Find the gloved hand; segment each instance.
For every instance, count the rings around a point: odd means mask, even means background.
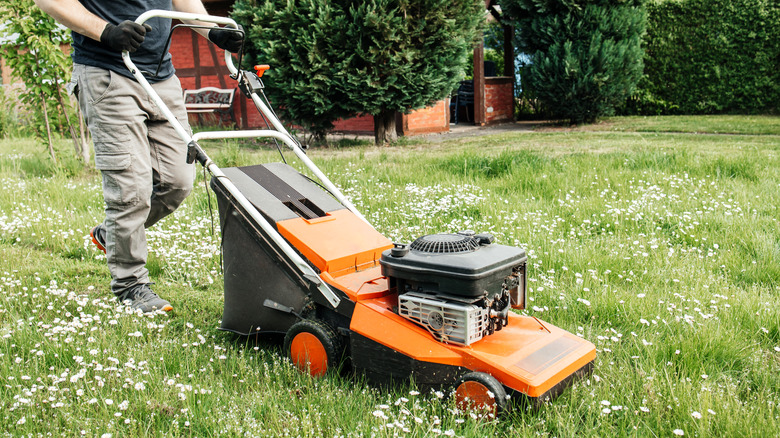
[[[145,38],[145,34],[153,29],[147,24],[141,25],[129,20],[125,20],[118,25],[107,23],[100,37],[100,41],[106,43],[113,49],[119,51],[126,51],[133,53],[138,49]]]
[[[215,27],[208,32],[208,39],[220,48],[236,54],[241,49],[243,41],[243,34],[234,30],[230,30],[225,28]],[[239,25],[239,31],[241,28]]]

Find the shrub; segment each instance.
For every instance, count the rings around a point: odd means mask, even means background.
[[[332,127],[332,121],[357,113],[374,115],[377,143],[395,139],[395,112],[406,112],[427,106],[449,95],[463,76],[465,65],[484,18],[484,2],[471,0],[374,0],[359,2],[348,0],[307,0],[292,2],[281,0],[239,0],[234,6],[234,17],[247,28],[251,44],[248,50],[251,57],[273,65],[268,74],[267,89],[277,105],[283,108],[288,118],[321,135]]]
[[[0,107],[4,108],[7,110],[0,112],[0,137],[8,138],[18,136],[21,130],[17,106],[18,107],[17,98],[13,92],[9,92],[10,86],[0,85]]]
[[[615,107],[622,104],[633,91],[642,74],[642,59],[641,38],[645,30],[646,14],[641,0],[502,0],[502,7],[517,23],[519,48],[530,56],[530,62],[524,69],[523,85],[557,117],[567,119],[574,123],[591,122],[602,116],[611,115]]]

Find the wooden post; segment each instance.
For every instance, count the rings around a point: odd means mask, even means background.
[[[484,36],[480,36],[480,39],[473,53],[473,59],[474,69],[473,73],[474,99],[474,121],[475,125],[484,126],[486,123],[486,110],[485,87],[484,56]],[[492,0],[484,0],[485,9],[489,9]]]
[[[473,74],[474,88],[474,121],[475,125],[484,126],[486,123],[485,96],[484,52],[484,44],[481,40],[475,48],[473,56],[474,68]]]
[[[508,25],[503,25],[504,37],[504,48],[503,46],[504,67],[503,76],[507,76],[514,77],[515,73],[514,57],[513,38],[513,27]]]

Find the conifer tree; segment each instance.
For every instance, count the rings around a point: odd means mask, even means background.
[[[501,0],[502,9],[516,22],[519,49],[531,56],[531,63],[524,70],[523,84],[554,114],[573,123],[592,122],[599,117],[613,114],[615,107],[623,103],[634,90],[642,75],[642,52],[641,41],[646,27],[646,14],[642,0]]]
[[[248,32],[250,61],[272,64],[265,82],[274,104],[283,109],[286,118],[320,135],[331,129],[335,120],[361,113],[374,116],[375,138],[378,145],[395,139],[395,114],[425,107],[449,95],[463,77],[465,66],[484,19],[484,1],[477,0],[238,0],[234,7],[234,17]]]

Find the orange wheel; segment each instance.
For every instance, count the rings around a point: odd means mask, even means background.
[[[317,337],[310,333],[303,332],[295,336],[292,341],[290,347],[290,356],[292,361],[299,369],[303,370],[307,369],[312,376],[317,377],[324,375],[328,368],[328,358],[324,347]]]
[[[307,320],[296,322],[288,331],[285,337],[285,351],[295,366],[303,372],[307,372],[313,377],[320,377],[326,374],[329,370],[337,368],[343,352],[341,340],[335,332],[328,324],[318,320]]]
[[[505,410],[508,404],[506,392],[502,384],[489,374],[478,372],[472,372],[459,377],[454,394],[456,404],[459,409],[464,410],[473,410],[491,413],[496,415]]]

